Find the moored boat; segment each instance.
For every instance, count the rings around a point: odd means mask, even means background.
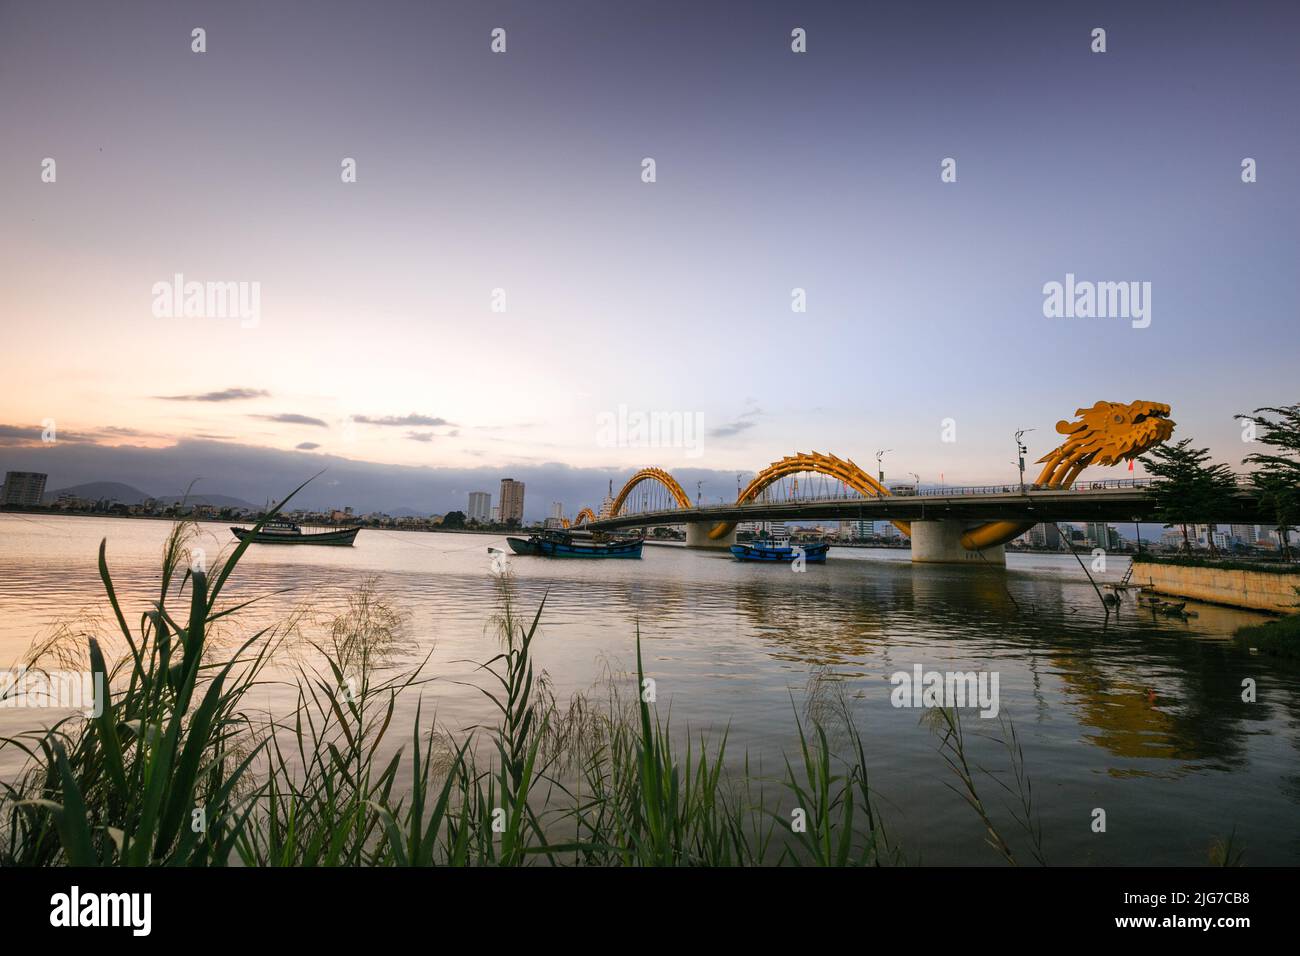
[[[641,558],[644,538],[610,538],[577,532],[546,530],[526,538],[510,537],[506,539],[509,546],[516,554],[552,557],[597,558]]]
[[[253,529],[232,526],[230,530],[240,541],[249,540],[253,543],[266,544],[303,544],[337,546],[351,546],[360,529],[354,528],[333,529],[325,531],[304,533],[300,527],[292,522],[281,519],[275,519],[265,523],[260,530],[254,533]]]
[[[791,563],[802,554],[804,560],[809,563],[825,563],[830,544],[825,542],[803,545],[778,544],[767,542],[758,541],[748,544],[737,544],[730,547],[731,553],[737,560],[776,563]]]

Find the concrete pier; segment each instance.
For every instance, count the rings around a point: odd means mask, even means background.
[[[1005,545],[988,548],[981,552],[968,550],[961,545],[960,538],[971,523],[951,520],[912,520],[911,527],[912,561],[918,563],[975,564],[982,566],[1006,566]]]

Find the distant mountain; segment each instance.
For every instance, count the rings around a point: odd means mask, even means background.
[[[259,506],[239,498],[225,495],[194,493],[188,494],[154,495],[124,483],[96,481],[63,488],[44,493],[43,502],[51,505],[62,495],[66,494],[91,501],[108,500],[128,505],[138,504],[150,498],[166,503],[175,503],[184,500],[190,504],[204,504],[220,507],[246,508],[256,510]]]

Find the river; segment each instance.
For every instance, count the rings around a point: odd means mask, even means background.
[[[1009,554],[1007,569],[913,566],[906,550],[832,549],[828,563],[799,573],[672,545],[647,545],[642,561],[570,561],[512,557],[509,573],[517,609],[529,615],[546,599],[535,655],[560,699],[595,688],[607,677],[632,687],[638,626],[660,713],[682,734],[728,735],[728,751],[777,780],[797,745],[794,722],[834,713],[833,700],[846,700],[864,737],[871,779],[889,832],[911,863],[998,863],[972,810],[947,785],[956,783],[920,710],[892,705],[890,675],[914,670],[997,674],[999,712],[1017,731],[1049,864],[1205,864],[1213,842],[1231,835],[1248,865],[1300,864],[1300,671],[1237,647],[1228,635],[1259,615],[1202,605],[1189,620],[1166,618],[1127,604],[1108,618],[1073,556]],[[362,530],[354,548],[252,547],[225,592],[232,602],[265,595],[228,638],[298,613],[303,634],[318,635],[367,576],[405,619],[393,666],[416,666],[428,655],[423,711],[454,731],[492,718],[472,664],[496,654],[501,585],[486,549],[505,540],[486,535]],[[107,537],[109,564],[130,622],[156,597],[160,551],[170,526],[166,521],[0,514],[0,667],[18,663],[34,642],[64,625],[77,635],[113,633],[95,563],[99,540]],[[1003,723],[965,710],[964,721],[982,795],[1021,854],[1028,855],[1004,805],[1017,802],[996,781],[1012,784]],[[224,525],[204,524],[194,544],[213,558],[233,543]],[[32,710],[0,709],[0,736],[32,724]],[[291,690],[270,684],[256,692],[273,712],[291,705]],[[17,771],[17,751],[0,751],[0,779]],[[1113,557],[1102,579],[1122,577],[1127,561]],[[417,694],[403,700],[397,720],[412,720]],[[1258,699],[1243,701],[1243,680],[1254,680]],[[1093,832],[1096,809],[1105,810],[1106,832]]]

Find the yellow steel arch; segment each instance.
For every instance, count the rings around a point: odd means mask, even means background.
[[[814,452],[791,455],[771,464],[758,473],[738,497],[737,505],[756,500],[761,491],[773,483],[785,477],[802,473],[815,473],[834,478],[868,497],[888,496],[891,492],[874,477],[860,468],[851,460],[840,459],[836,455]],[[734,523],[725,523],[716,524],[709,532],[709,537],[716,540],[726,537],[734,527]],[[906,533],[907,529],[904,522],[892,522]]]
[[[680,508],[691,508],[692,504],[689,498],[678,482],[667,472],[662,469],[652,467],[640,470],[628,481],[615,498],[609,512],[611,516],[617,516],[631,491],[638,485],[646,481],[656,481],[669,491]]]
[[[584,507],[573,520],[571,526],[576,527],[581,525],[586,522],[595,520],[596,516],[590,507]]]

